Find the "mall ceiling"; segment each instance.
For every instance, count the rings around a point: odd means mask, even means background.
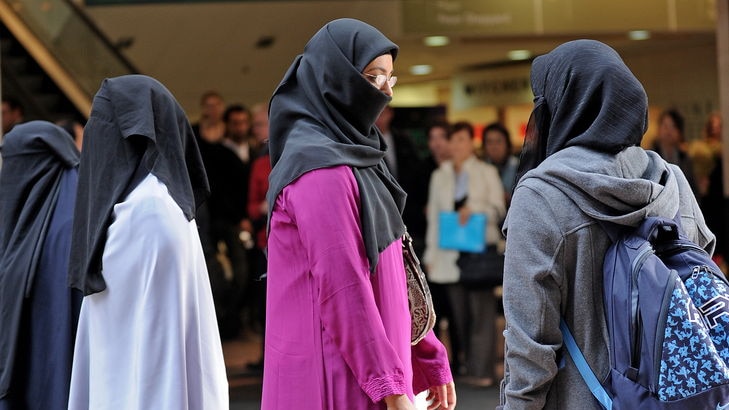
[[[625,31],[607,30],[597,23],[595,32],[581,34],[491,33],[487,31],[452,30],[448,46],[427,47],[422,42],[426,34],[442,34],[419,32],[405,27],[402,3],[415,0],[366,0],[280,1],[281,0],[201,3],[85,6],[86,10],[102,30],[143,73],[156,77],[169,87],[193,117],[197,114],[200,93],[211,88],[220,91],[228,102],[238,101],[248,104],[267,100],[294,57],[302,51],[307,40],[325,23],[335,18],[350,17],[361,19],[377,27],[401,47],[395,68],[401,85],[447,80],[457,73],[509,64],[528,64],[528,60],[514,63],[507,54],[513,50],[529,50],[533,56],[547,52],[564,41],[587,37],[605,41],[624,55],[681,47],[704,46],[715,41],[713,30],[701,29],[655,31],[649,39],[640,41],[630,40]],[[409,73],[409,67],[423,64],[432,65],[432,74],[418,76]],[[416,0],[445,7],[476,0]],[[579,0],[543,0],[554,1],[579,3]]]

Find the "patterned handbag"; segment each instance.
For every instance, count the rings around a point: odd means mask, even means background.
[[[412,245],[412,237],[406,232],[402,238],[403,256],[404,265],[407,278],[408,296],[409,306],[411,317],[411,344],[414,345],[423,339],[430,330],[435,326],[436,319],[431,294],[426,279]]]

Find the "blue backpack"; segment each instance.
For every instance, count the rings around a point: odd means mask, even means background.
[[[729,410],[729,282],[707,253],[683,234],[677,220],[649,217],[636,229],[621,235],[616,227],[604,226],[613,240],[604,260],[604,305],[609,336],[610,371],[605,381],[599,382],[587,364],[564,321],[561,326],[565,346],[593,394],[606,409],[694,409]]]

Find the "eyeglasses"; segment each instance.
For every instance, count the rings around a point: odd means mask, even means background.
[[[389,78],[385,75],[382,74],[376,75],[364,73],[363,75],[367,78],[369,82],[379,89],[382,89],[386,82],[390,88],[394,87],[397,82],[397,76],[390,76]]]

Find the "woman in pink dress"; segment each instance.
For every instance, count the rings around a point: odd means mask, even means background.
[[[273,166],[267,200],[272,206],[269,223],[267,317],[262,406],[263,410],[300,408],[313,409],[414,409],[413,396],[429,389],[430,408],[455,409],[456,397],[445,348],[432,333],[414,346],[410,343],[410,319],[400,240],[405,230],[401,216],[406,195],[387,170],[383,160],[386,148],[374,122],[391,97],[396,78],[391,75],[398,48],[375,28],[354,19],[341,19],[328,23],[308,42],[303,54],[297,57],[271,99],[269,152]]]

